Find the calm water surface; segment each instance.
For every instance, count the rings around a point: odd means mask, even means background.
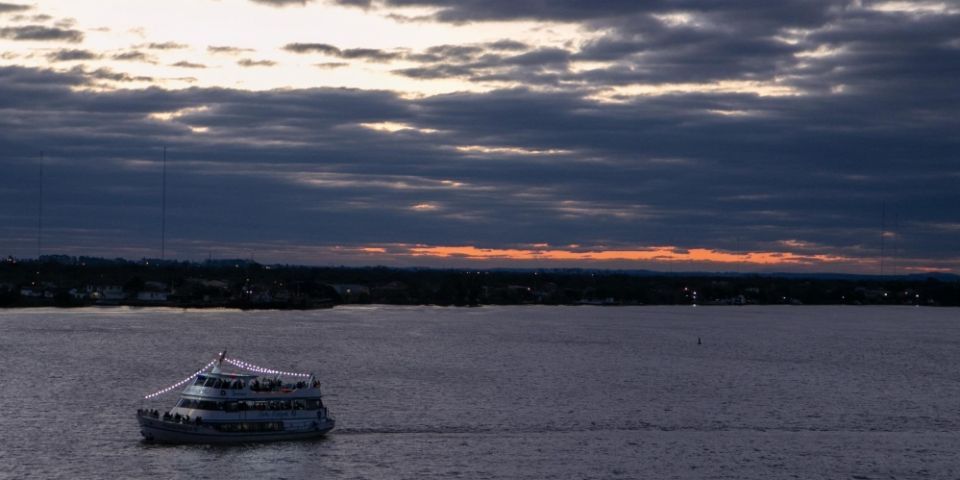
[[[498,307],[467,309],[418,307],[358,307],[309,312],[258,312],[109,309],[0,311],[0,478],[214,478],[251,479],[376,478],[562,479],[585,478],[960,478],[960,311],[953,309],[845,307],[650,307],[628,308]],[[339,426],[326,440],[227,447],[149,445],[141,441],[134,414],[138,407],[167,408],[176,400],[175,392],[144,404],[143,395],[176,382],[208,362],[223,347],[237,358],[274,368],[317,372]]]

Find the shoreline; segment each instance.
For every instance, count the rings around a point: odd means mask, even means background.
[[[0,308],[113,306],[191,308],[231,308],[241,310],[312,310],[352,304],[461,306],[504,305],[630,306],[657,305],[739,306],[748,305],[889,305],[960,306],[960,277],[942,274],[891,276],[867,276],[828,274],[670,273],[643,271],[557,270],[495,270],[417,269],[378,267],[312,267],[281,265],[263,265],[249,261],[209,262],[205,263],[108,260],[81,257],[35,261],[8,260],[0,262]]]

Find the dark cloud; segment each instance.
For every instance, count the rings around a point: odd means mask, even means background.
[[[425,67],[415,67],[393,70],[393,73],[412,78],[419,79],[437,79],[446,78],[469,77],[474,74],[474,70],[466,66],[446,65],[442,64]]]
[[[66,61],[89,60],[100,58],[99,54],[88,50],[80,49],[61,49],[46,55],[47,59],[54,62],[61,61]]]
[[[478,44],[452,45],[447,44],[430,47],[420,52],[407,54],[404,58],[415,62],[426,63],[463,64],[475,61],[482,56],[488,59],[498,58],[495,55],[509,55],[502,52],[531,50],[531,47],[523,43],[512,40],[505,39],[493,42]]]
[[[622,21],[636,15],[682,12],[696,12],[711,15],[720,15],[727,19],[758,24],[778,24],[809,25],[821,22],[830,9],[843,8],[847,3],[833,0],[785,0],[777,2],[765,2],[753,0],[733,0],[722,2],[705,2],[697,0],[655,0],[640,2],[629,0],[610,0],[591,2],[576,0],[566,0],[552,1],[547,4],[540,0],[387,0],[380,2],[349,0],[335,0],[338,4],[368,8],[376,5],[401,7],[418,6],[437,8],[439,12],[434,15],[435,19],[449,22],[539,20],[567,22],[587,22],[612,19]]]
[[[103,67],[92,70],[88,70],[82,67],[75,67],[69,71],[75,75],[79,75],[84,79],[84,83],[95,83],[96,80],[104,80],[114,82],[150,82],[156,80],[151,76],[134,76],[124,72],[118,72],[109,68]]]
[[[459,77],[477,81],[495,80],[507,82],[544,83],[544,73],[549,72],[566,71],[573,54],[567,50],[555,48],[540,48],[521,53],[509,52],[492,52],[481,46],[439,46],[428,49],[422,54],[408,55],[408,59],[428,63],[424,66],[398,69],[394,73],[413,78],[427,79]]]
[[[483,44],[463,45],[439,45],[428,48],[422,52],[412,53],[404,51],[390,51],[379,49],[360,48],[342,49],[333,45],[324,43],[291,43],[284,46],[284,50],[301,54],[318,53],[345,59],[361,59],[373,62],[385,62],[404,59],[419,62],[464,62],[475,59],[483,53],[496,51],[505,52],[528,49],[526,44],[510,40],[502,40],[495,42]],[[554,54],[567,55],[565,51],[554,49]],[[541,58],[546,61],[550,59]]]
[[[281,7],[293,5],[298,5],[302,6],[306,4],[313,0],[249,0],[254,3],[277,7]],[[349,5],[349,0],[347,2]]]
[[[62,18],[64,19],[59,19],[54,22],[54,26],[65,29],[69,29],[75,26],[77,22],[75,18]]]
[[[434,17],[430,15],[414,15],[416,16],[394,13],[385,14],[385,17],[399,23],[428,23],[434,21]],[[354,6],[364,7],[366,2],[360,2]],[[339,3],[344,4],[344,1]]]
[[[338,57],[346,59],[361,59],[374,62],[385,62],[399,58],[403,55],[395,52],[389,52],[377,49],[363,48],[342,49]]]
[[[112,55],[112,59],[116,60],[125,61],[133,61],[140,62],[155,63],[155,59],[150,55],[138,50],[132,50],[130,51],[122,52]]]
[[[28,5],[14,4],[0,2],[0,14],[11,12],[17,12],[31,9],[32,7]]]
[[[177,67],[186,68],[202,69],[207,68],[204,64],[190,62],[188,61],[180,61],[170,65]]]
[[[16,92],[21,93],[30,89],[43,89],[47,87],[59,87],[62,93],[67,90],[62,87],[69,87],[84,83],[82,77],[72,74],[59,73],[48,69],[36,69],[6,66],[0,68],[0,85],[6,93]],[[5,97],[6,105],[15,99]]]
[[[183,49],[188,48],[188,45],[169,41],[165,42],[156,42],[148,43],[141,46],[145,48],[153,50],[170,50]]]
[[[350,64],[346,62],[323,62],[321,63],[317,63],[313,65],[317,67],[324,69],[333,69],[346,67]]]
[[[51,20],[54,18],[51,16],[46,14],[24,15],[15,15],[10,18],[11,21],[16,22],[23,22],[27,21],[35,23],[46,22]],[[1,15],[4,12],[0,12]]]
[[[211,53],[223,54],[234,55],[247,52],[253,52],[254,49],[247,48],[243,48],[231,46],[208,46],[207,51]]]
[[[505,39],[487,44],[487,47],[493,50],[524,50],[530,47],[524,43],[513,40]]]
[[[450,45],[411,54],[405,58],[422,64],[396,71],[402,75],[418,78],[438,78],[455,77],[481,82],[498,81],[509,83],[550,86],[595,84],[608,85],[675,83],[700,83],[721,80],[761,80],[779,78],[800,81],[801,72],[792,67],[811,63],[798,61],[797,55],[818,47],[812,40],[821,32],[838,31],[860,35],[852,25],[856,21],[872,26],[878,16],[894,20],[909,17],[907,24],[932,17],[875,12],[851,3],[830,0],[767,2],[736,0],[728,2],[699,2],[690,0],[638,2],[627,1],[581,2],[570,0],[551,2],[549,9],[536,0],[451,2],[438,0],[388,0],[364,6],[424,6],[438,8],[437,19],[451,21],[536,20],[574,22],[602,34],[583,44],[533,52],[529,46],[506,41],[479,46]],[[613,62],[611,66],[573,72],[566,67],[568,61]],[[957,15],[932,15],[942,22],[954,23]],[[837,27],[847,21],[851,28]]]
[[[341,50],[335,46],[323,43],[288,43],[283,48],[284,50],[296,53],[320,53],[334,56],[339,55]]]
[[[473,60],[486,50],[480,46],[474,45],[438,45],[428,48],[421,52],[408,55],[407,58],[413,61],[426,63],[447,62],[464,62]]]
[[[276,62],[268,60],[240,59],[237,64],[243,67],[268,67],[276,65]]]
[[[640,3],[627,0],[615,0],[586,3],[574,0],[556,1],[547,6],[540,1],[534,0],[506,1],[502,0],[486,1],[475,0],[459,1],[429,0],[389,0],[384,4],[398,6],[424,6],[440,8],[440,12],[434,16],[440,20],[457,22],[481,20],[545,19],[567,21],[578,21],[591,18],[628,15],[634,13],[639,9],[644,8],[643,4],[661,2],[646,2]]]
[[[305,6],[310,3],[314,3],[314,0],[249,0],[252,2],[258,4],[274,7],[301,6]],[[370,6],[368,0],[339,0],[335,2],[341,5],[365,8]]]
[[[943,76],[952,76],[959,42],[953,32],[960,30],[960,15],[918,15],[883,12],[845,5],[810,2],[802,6],[793,2],[769,4],[748,13],[743,2],[693,5],[681,15],[659,3],[637,4],[633,15],[613,15],[626,5],[611,6],[605,14],[603,5],[584,14],[584,20],[605,32],[584,43],[560,48],[536,48],[507,44],[511,49],[497,49],[498,42],[482,45],[443,45],[408,54],[403,58],[420,64],[395,71],[400,75],[423,79],[457,78],[480,82],[496,81],[516,85],[571,86],[575,88],[642,84],[646,85],[726,81],[775,82],[802,92],[826,92],[839,88],[850,88],[849,83],[881,85],[893,81],[884,75],[910,75],[913,81],[932,80],[941,85]],[[601,62],[609,64],[571,70],[570,62]],[[824,50],[837,53],[817,54]],[[878,70],[882,65],[891,71]]]
[[[1,237],[16,252],[30,252],[32,183],[38,149],[49,152],[50,244],[86,251],[118,244],[154,252],[158,227],[159,144],[171,147],[168,246],[182,256],[204,257],[208,249],[252,250],[371,244],[474,245],[497,248],[545,242],[610,249],[654,245],[700,248],[818,252],[873,261],[878,249],[881,206],[899,215],[897,239],[904,265],[960,267],[954,236],[960,225],[954,206],[960,203],[959,131],[960,15],[881,12],[842,2],[557,2],[547,9],[538,2],[402,2],[441,8],[441,17],[452,20],[539,19],[575,22],[595,32],[590,41],[551,47],[508,41],[466,45],[445,44],[418,51],[341,48],[324,43],[294,43],[283,47],[290,52],[369,60],[405,60],[416,65],[397,73],[418,78],[456,78],[477,82],[503,82],[503,89],[408,98],[386,91],[326,88],[253,92],[221,88],[90,91],[76,87],[135,80],[120,72],[76,68],[65,73],[0,66],[0,197]],[[337,262],[337,258],[300,257],[299,261]]]
[[[346,59],[360,59],[373,62],[386,62],[397,59],[402,58],[403,54],[396,52],[390,52],[378,49],[362,48],[341,49],[333,45],[321,43],[291,43],[284,46],[284,50],[296,53],[319,53]]]
[[[48,27],[41,25],[27,25],[25,26],[0,28],[0,38],[29,41],[31,40],[40,41],[64,41],[72,43],[78,43],[82,41],[84,37],[83,33],[78,30],[52,27]]]
[[[289,245],[341,245],[407,243],[500,247],[545,241],[558,244],[621,246],[678,244],[684,248],[790,249],[786,240],[799,240],[836,255],[873,256],[880,204],[897,205],[903,222],[902,255],[949,261],[956,253],[947,236],[925,225],[956,224],[950,205],[956,205],[960,171],[946,162],[960,145],[950,99],[934,111],[914,92],[908,98],[924,108],[898,111],[895,123],[887,112],[895,98],[831,94],[767,98],[746,94],[706,94],[650,97],[620,104],[597,104],[578,91],[545,93],[523,89],[441,95],[408,101],[388,92],[330,89],[248,92],[226,89],[140,90],[92,93],[70,90],[95,72],[65,75],[27,69],[0,69],[0,120],[0,137],[10,174],[0,187],[5,213],[14,218],[4,232],[31,225],[26,204],[31,153],[43,146],[50,156],[49,181],[50,245],[80,245],[89,250],[113,237],[151,252],[158,209],[158,145],[170,145],[169,245],[183,255],[203,256],[210,245],[259,248],[281,238]],[[390,133],[362,126],[383,122],[412,126]],[[740,117],[710,113],[719,110],[756,112]],[[180,112],[164,121],[151,114]],[[80,228],[89,236],[70,236]]]

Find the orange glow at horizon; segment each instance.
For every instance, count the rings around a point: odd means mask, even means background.
[[[659,246],[635,250],[593,250],[577,251],[557,249],[530,249],[480,248],[473,246],[437,246],[418,245],[406,247],[406,254],[416,257],[462,258],[472,260],[518,260],[597,261],[642,261],[675,262],[745,263],[759,265],[846,263],[864,263],[864,259],[826,254],[814,254],[804,255],[791,252],[758,252],[732,253],[704,248],[682,249],[677,247]]]

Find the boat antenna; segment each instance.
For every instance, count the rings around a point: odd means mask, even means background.
[[[221,352],[221,353],[218,360],[218,367],[221,366],[223,361],[224,361],[226,353],[226,350],[225,350]]]

